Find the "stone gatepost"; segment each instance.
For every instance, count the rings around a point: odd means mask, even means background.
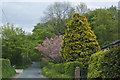
[[[81,68],[77,67],[75,69],[75,80],[80,80],[80,69]]]

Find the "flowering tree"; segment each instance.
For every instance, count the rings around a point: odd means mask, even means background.
[[[47,38],[45,39],[42,44],[37,44],[37,47],[34,47],[38,50],[41,51],[43,56],[50,59],[50,61],[55,62],[53,63],[57,63],[61,62],[60,49],[61,51],[62,43],[62,37],[64,36],[60,35],[58,36],[53,37],[55,38],[49,38],[51,39]]]

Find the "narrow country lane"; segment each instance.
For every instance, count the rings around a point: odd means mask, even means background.
[[[44,80],[42,79],[46,80],[44,79],[49,80],[45,78],[42,74],[42,72],[40,68],[40,63],[38,62],[33,62],[33,64],[29,67],[26,69],[22,71],[24,72],[20,74],[15,80],[25,80],[23,79],[27,80],[25,79],[32,80],[30,79],[34,80],[39,79],[40,80]]]

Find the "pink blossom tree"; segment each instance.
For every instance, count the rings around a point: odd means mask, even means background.
[[[37,46],[35,48],[43,53],[40,53],[45,57],[51,59],[49,60],[55,63],[59,63],[63,60],[62,59],[60,55],[60,51],[62,46],[62,37],[64,36],[60,35],[59,36],[55,36],[54,38],[51,37],[50,39],[48,38],[45,39],[42,44],[37,44]]]

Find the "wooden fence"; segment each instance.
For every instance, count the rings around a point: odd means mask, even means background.
[[[83,70],[78,67],[76,67],[75,70],[75,80],[83,80],[87,80],[87,72]],[[120,40],[116,40],[118,41],[115,41],[101,48],[101,50],[107,49],[110,48],[114,48],[115,45],[120,46]],[[82,79],[82,78],[83,78],[84,79]]]

